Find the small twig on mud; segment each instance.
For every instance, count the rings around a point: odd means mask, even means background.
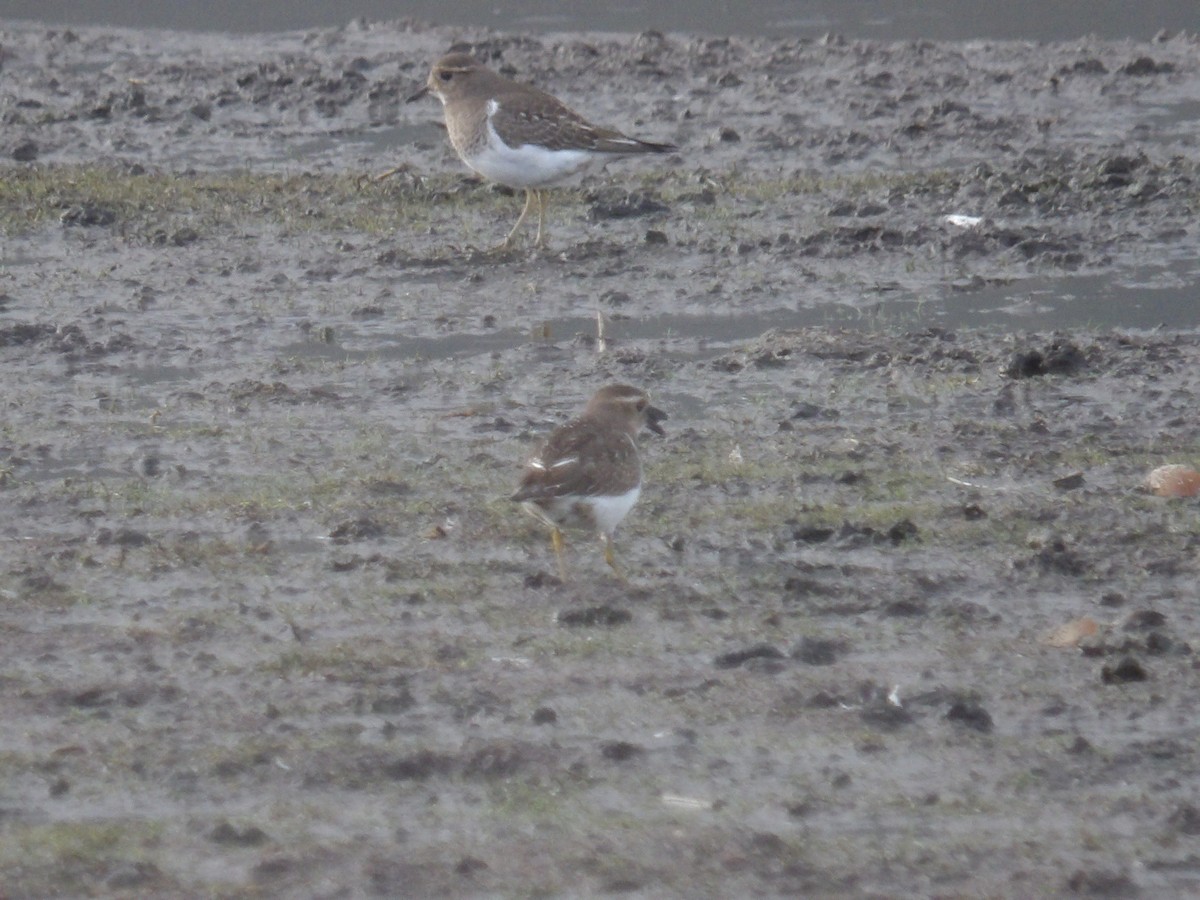
[[[411,166],[406,163],[374,176],[366,174],[359,176],[356,181],[356,186],[360,189],[369,184],[379,183],[388,179],[398,174],[405,173],[411,170]]]

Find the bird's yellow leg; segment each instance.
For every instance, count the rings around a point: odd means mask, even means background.
[[[561,580],[565,582],[567,579],[567,575],[564,556],[564,540],[562,532],[559,528],[555,527],[552,532],[551,538],[552,545],[555,552]]]
[[[627,583],[627,578],[619,567],[615,558],[612,539],[610,535],[604,535],[603,538],[605,546],[605,560],[619,580],[624,583]]]
[[[535,197],[539,193],[531,189],[526,189],[526,202],[519,218],[503,242],[497,249],[503,250],[507,250],[511,248],[513,244],[515,236],[526,218],[535,201]],[[539,217],[539,239],[541,232],[541,226]]]

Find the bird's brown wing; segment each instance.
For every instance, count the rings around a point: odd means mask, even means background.
[[[572,422],[553,433],[542,451],[530,461],[524,471],[517,490],[511,498],[518,501],[546,499],[569,495],[590,496],[601,494],[623,493],[637,486],[641,478],[636,446],[624,432],[598,431],[583,427],[577,422]]]
[[[535,97],[523,93],[520,103],[506,103],[507,98],[503,95],[497,98],[498,108],[490,117],[493,128],[503,141],[510,146],[532,144],[552,150],[582,150],[614,154],[665,153],[677,149],[674,145],[649,142],[630,137],[618,131],[594,125],[553,96],[539,91]]]

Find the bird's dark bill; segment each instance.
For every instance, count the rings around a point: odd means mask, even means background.
[[[408,97],[405,102],[410,103],[418,100],[426,96],[430,91],[429,85],[424,85],[417,91]]]

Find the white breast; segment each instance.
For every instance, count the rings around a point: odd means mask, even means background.
[[[640,495],[640,486],[634,488],[622,495],[606,497],[591,497],[588,501],[592,507],[598,531],[606,534],[610,534],[635,505]]]
[[[580,171],[604,155],[574,150],[551,150],[532,144],[510,147],[503,143],[488,120],[489,139],[487,145],[469,160],[469,165],[487,179],[515,188],[535,188],[552,184]]]

